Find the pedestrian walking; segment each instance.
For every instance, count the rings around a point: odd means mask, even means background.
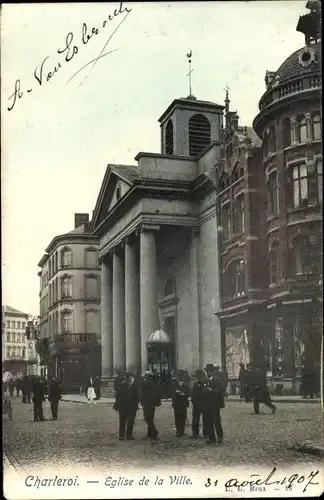
[[[179,370],[178,376],[173,384],[172,397],[172,405],[174,413],[174,417],[176,430],[176,437],[180,437],[184,435],[187,417],[187,410],[189,406],[189,395],[190,391],[189,386],[185,381],[185,374],[184,370]]]
[[[159,392],[157,384],[155,383],[154,376],[152,372],[146,371],[144,375],[144,379],[141,385],[140,398],[143,409],[144,419],[147,425],[147,437],[154,440],[158,440],[158,432],[156,428],[154,423],[155,411],[156,407],[161,406],[161,401]]]
[[[259,414],[260,403],[264,404],[271,409],[274,415],[276,411],[276,406],[272,403],[270,393],[266,383],[266,379],[264,375],[264,370],[262,370],[260,366],[257,365],[252,373],[252,395],[254,410],[255,414]]]
[[[94,380],[94,390],[95,392],[96,400],[99,400],[101,396],[101,378],[98,376],[96,376]]]
[[[10,379],[8,384],[9,386],[9,390],[10,398],[14,397],[13,396],[14,390],[14,380],[12,379]]]
[[[52,377],[49,382],[48,387],[48,401],[50,402],[52,417],[51,421],[52,420],[57,420],[58,414],[58,410],[59,402],[61,399],[61,390],[60,385],[58,381],[55,377]]]
[[[252,402],[253,398],[253,373],[252,368],[253,368],[251,363],[246,364],[246,370],[244,375],[245,381],[245,402],[248,403]]]
[[[119,413],[119,440],[129,440],[134,440],[133,431],[139,400],[139,393],[137,385],[134,383],[135,379],[134,375],[131,372],[126,375],[126,380],[120,382],[116,392],[116,400],[113,408]]]
[[[246,369],[244,363],[239,363],[240,369],[238,377],[238,378],[240,386],[240,399],[241,401],[245,399],[246,395]]]
[[[223,431],[221,421],[220,411],[224,406],[224,401],[225,387],[224,382],[220,376],[215,374],[215,369],[212,364],[208,364],[205,369],[208,379],[206,386],[204,389],[203,412],[204,412],[208,435],[208,439],[207,444],[215,444],[217,435],[217,443],[223,443]]]
[[[39,379],[35,379],[33,382],[32,387],[33,397],[34,421],[43,421],[45,420],[43,414],[43,407],[42,405],[45,400],[45,386],[43,382]]]
[[[197,370],[196,375],[197,380],[194,384],[191,395],[192,411],[192,438],[194,439],[199,437],[200,420],[202,417],[203,429],[203,436],[207,438],[208,432],[207,434],[206,419],[206,415],[203,411],[203,400],[204,396],[203,393],[206,386],[207,380],[206,373],[202,370]]]

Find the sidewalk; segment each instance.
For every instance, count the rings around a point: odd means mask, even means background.
[[[88,401],[85,395],[73,394],[69,395],[62,395],[62,401],[69,402],[92,405],[97,404],[114,404],[116,398],[108,397],[103,397],[98,401]],[[273,402],[278,403],[301,403],[308,404],[320,403],[320,398],[308,399],[303,399],[302,396],[273,396],[272,398]],[[240,397],[237,395],[230,395],[226,401],[226,403],[236,402],[240,402]],[[164,403],[169,400],[163,400]]]

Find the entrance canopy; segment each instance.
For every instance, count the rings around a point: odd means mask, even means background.
[[[161,330],[157,330],[153,332],[152,332],[147,342],[147,345],[150,346],[161,344],[168,345],[172,344],[168,334],[165,331]]]

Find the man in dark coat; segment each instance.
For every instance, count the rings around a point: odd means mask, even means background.
[[[133,374],[129,373],[126,376],[126,380],[120,382],[116,391],[116,400],[114,405],[114,409],[119,412],[119,440],[124,440],[126,435],[126,440],[133,440],[133,429],[139,402],[139,393],[137,385],[135,382],[135,378]]]
[[[159,393],[157,384],[155,382],[153,373],[149,372],[145,372],[144,377],[141,386],[141,395],[140,397],[144,415],[145,422],[147,423],[147,437],[154,440],[158,440],[158,432],[154,424],[155,408],[161,405],[161,401]]]
[[[23,379],[21,389],[22,387],[22,402],[25,403],[30,403],[31,401],[32,383],[30,379],[26,374]]]
[[[121,383],[121,382],[125,381],[125,377],[126,379],[124,372],[120,371],[118,371],[117,374],[117,376],[114,381],[114,389],[115,393],[117,392]]]
[[[256,366],[252,373],[252,394],[254,410],[255,414],[259,414],[259,406],[261,402],[271,409],[274,415],[276,411],[276,406],[272,403],[270,393],[266,383],[266,378],[263,370],[260,366]]]
[[[96,399],[99,400],[101,396],[101,380],[99,376],[96,376],[94,379],[94,388],[96,396]]]
[[[196,375],[197,380],[194,384],[191,395],[191,400],[193,408],[192,411],[192,438],[194,439],[199,437],[199,431],[200,419],[202,416],[203,426],[203,434],[205,438],[208,434],[206,427],[206,416],[203,412],[203,401],[204,395],[203,393],[206,386],[207,380],[206,373],[202,370],[197,370]]]
[[[246,371],[244,363],[241,363],[239,364],[240,368],[238,378],[240,386],[240,400],[245,399],[246,395]]]
[[[59,402],[61,398],[61,391],[59,382],[57,381],[55,377],[51,377],[53,378],[49,381],[48,388],[48,402],[49,400],[51,406],[52,420],[57,420],[58,412],[58,408]]]
[[[253,396],[253,376],[252,365],[253,364],[249,363],[246,365],[246,369],[244,377],[245,377],[245,402],[248,402],[246,403],[252,402]]]
[[[176,431],[176,437],[180,437],[184,435],[185,428],[187,417],[187,409],[189,406],[189,395],[190,391],[189,386],[185,381],[185,372],[179,369],[178,376],[173,383],[172,390],[172,406],[174,411],[174,415]]]
[[[33,382],[32,387],[33,396],[34,416],[34,421],[44,421],[43,410],[42,404],[45,400],[45,386],[41,380],[36,378]]]
[[[219,444],[223,442],[223,432],[220,414],[220,409],[224,407],[225,384],[221,377],[215,373],[215,369],[212,364],[208,364],[205,369],[208,379],[207,383],[204,389],[203,408],[203,412],[205,415],[206,422],[209,438],[206,444],[212,444],[216,443],[216,435]]]

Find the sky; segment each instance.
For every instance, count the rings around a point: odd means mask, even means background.
[[[137,165],[134,158],[139,151],[160,152],[160,128],[157,120],[174,98],[188,97],[188,51],[192,50],[192,92],[197,98],[223,104],[226,84],[228,85],[232,109],[238,111],[241,125],[251,125],[258,110],[258,102],[265,89],[264,79],[266,70],[275,71],[292,52],[303,46],[304,37],[295,30],[299,16],[306,12],[305,1],[272,1],[179,2],[123,2],[123,12],[114,17],[120,6],[119,2],[59,4],[2,4],[1,29],[1,93],[2,111],[1,115],[2,261],[2,302],[30,314],[39,314],[39,292],[38,263],[53,237],[73,229],[75,212],[86,212],[92,214],[107,165],[112,163]],[[105,56],[80,71],[90,61],[108,52]],[[100,30],[92,35],[92,28]]]

